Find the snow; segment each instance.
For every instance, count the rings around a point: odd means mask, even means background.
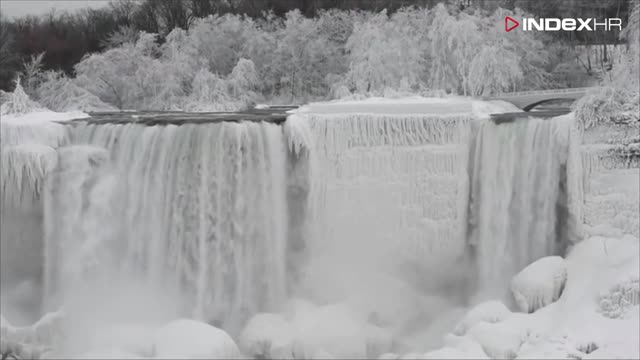
[[[542,257],[526,267],[517,274],[513,279],[511,283],[511,289],[517,304],[522,312],[530,313],[550,304],[559,298],[565,285],[567,273],[565,260],[559,256]]]
[[[302,300],[293,300],[287,305],[283,314],[257,314],[251,319],[241,335],[242,350],[250,355],[255,356],[259,355],[274,358],[288,357],[293,353],[295,358],[371,358],[376,357],[391,350],[393,340],[392,335],[388,330],[370,323],[365,319],[359,318],[356,311],[347,304],[332,304],[317,306]]]
[[[305,113],[318,114],[345,114],[349,113],[368,114],[385,114],[389,115],[412,114],[451,114],[470,113],[472,110],[472,102],[467,98],[454,96],[443,98],[430,98],[418,96],[405,97],[392,99],[380,97],[371,97],[360,100],[337,100],[326,102],[311,103],[289,111],[292,114],[301,114]]]
[[[459,335],[464,335],[466,332],[480,322],[494,323],[503,321],[511,315],[511,311],[502,303],[498,301],[493,300],[481,303],[472,308],[456,326],[452,333]]]
[[[240,353],[236,344],[226,332],[210,325],[197,321],[185,319],[180,319],[172,322],[162,327],[155,332],[153,336],[153,344],[155,351],[155,357],[161,359],[177,358],[200,359],[236,359],[240,358]]]
[[[48,110],[44,110],[40,111],[35,111],[24,114],[12,114],[2,115],[1,120],[2,122],[11,124],[13,125],[29,123],[41,124],[49,122],[61,122],[70,121],[76,119],[81,119],[89,117],[89,114],[80,111],[60,112],[56,112]]]
[[[495,322],[477,322],[461,337],[445,336],[445,342],[448,347],[469,353],[473,351],[473,343],[478,343],[486,354],[493,358],[520,358],[524,359],[577,357],[584,358],[636,358],[640,355],[638,344],[639,330],[637,325],[640,316],[637,282],[640,265],[640,243],[638,239],[630,236],[619,238],[592,237],[576,244],[566,258],[567,270],[567,281],[565,289],[557,301],[531,314],[521,313],[511,313]],[[489,313],[488,309],[480,311],[476,307],[467,317],[474,313]],[[446,354],[454,350],[440,349]]]
[[[548,126],[532,120],[527,129],[506,126],[498,129],[484,122],[490,113],[508,111],[509,105],[453,98],[417,99],[373,99],[314,104],[294,112],[281,128],[267,124],[226,124],[218,126],[142,127],[135,125],[79,125],[70,131],[73,142],[97,145],[60,148],[69,136],[45,135],[48,131],[20,130],[20,121],[2,119],[3,126],[18,128],[1,154],[14,163],[1,178],[16,185],[32,177],[27,193],[38,194],[39,185],[56,163],[63,186],[57,196],[65,200],[63,209],[49,208],[68,220],[49,223],[49,245],[57,239],[68,251],[62,256],[48,248],[48,275],[52,276],[63,263],[71,263],[79,284],[60,286],[72,306],[61,331],[71,331],[67,346],[79,341],[78,358],[239,358],[240,351],[229,334],[237,335],[244,354],[285,358],[364,358],[408,350],[401,358],[533,358],[546,357],[617,358],[638,357],[639,288],[638,229],[638,170],[605,157],[600,144],[579,147],[568,116]],[[522,144],[531,145],[531,153],[490,163],[512,175],[535,162],[550,166],[531,175],[545,184],[560,183],[560,173],[570,189],[566,200],[576,231],[584,218],[588,240],[565,239],[573,245],[567,258],[535,256],[500,274],[500,285],[510,284],[522,313],[511,312],[500,296],[472,308],[459,322],[458,289],[450,285],[465,282],[470,271],[464,255],[468,188],[468,155],[474,147],[499,158]],[[286,212],[286,146],[311,168],[308,216],[311,221],[304,246],[310,257],[296,292],[321,305],[294,299],[279,314],[286,290],[286,221],[278,217]],[[106,266],[149,271],[139,279],[91,277],[98,264],[109,264],[110,258],[121,259]],[[34,347],[61,335],[49,316],[33,327]],[[474,128],[503,135],[504,149],[482,148],[493,141],[477,144],[471,141]],[[173,301],[175,297],[188,300],[181,304],[196,320],[176,320],[158,329],[158,324],[177,317],[172,307],[154,299]],[[524,204],[534,203],[541,192],[556,198],[559,193],[529,186],[516,192]],[[159,282],[173,283],[170,273],[180,273],[179,291],[170,287],[151,296],[140,296]],[[516,226],[517,236],[485,236],[485,241],[518,242],[529,232]],[[61,127],[39,115],[28,121],[37,129]],[[506,181],[516,189],[531,179],[521,174]],[[557,161],[546,161],[553,152],[567,173],[555,172]],[[237,292],[225,297],[215,289],[233,287]],[[527,220],[497,204],[510,219]],[[551,223],[543,221],[532,232],[552,229]],[[552,144],[529,144],[529,138],[552,140]],[[547,244],[546,236],[533,236],[536,246]],[[105,212],[115,200],[118,216]],[[3,334],[14,328],[2,317]],[[475,174],[486,180],[497,175]],[[228,278],[215,269],[227,268]],[[114,178],[129,185],[121,189]],[[553,212],[543,204],[545,217]],[[39,139],[36,145],[22,139]],[[494,251],[486,258],[496,262]],[[87,282],[93,285],[76,293]],[[200,321],[209,321],[225,331]]]

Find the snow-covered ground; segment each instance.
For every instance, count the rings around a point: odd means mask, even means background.
[[[201,322],[183,319],[161,323],[123,323],[95,324],[99,330],[82,346],[90,351],[73,355],[82,359],[129,358],[232,358],[258,356],[304,359],[321,358],[518,358],[639,358],[640,269],[638,233],[640,169],[609,165],[611,160],[591,156],[589,151],[600,146],[602,141],[587,134],[582,149],[585,156],[585,239],[573,247],[565,258],[544,258],[522,270],[510,285],[516,299],[515,306],[495,300],[470,305],[460,300],[459,288],[443,289],[436,279],[458,278],[470,269],[457,269],[454,261],[465,252],[462,237],[467,181],[462,175],[467,171],[468,134],[463,125],[472,120],[485,120],[490,113],[516,111],[506,103],[473,101],[463,98],[371,100],[313,104],[294,111],[293,117],[312,119],[304,124],[284,125],[290,146],[320,152],[312,179],[320,191],[311,194],[311,214],[320,215],[312,230],[323,235],[316,241],[324,247],[308,268],[299,294],[314,300],[292,299],[275,312],[255,315],[234,339],[222,330]],[[51,156],[67,139],[66,129],[56,122],[87,116],[81,113],[58,114],[41,112],[22,116],[2,116],[2,205],[21,206],[33,212],[41,199],[5,193],[27,182],[27,194],[40,194],[43,181],[54,164]],[[26,358],[38,353],[49,359],[67,355],[51,347],[64,337],[65,326],[60,325],[67,314],[63,311],[50,314],[31,326],[16,326],[2,317],[0,353],[14,353]],[[379,269],[393,269],[399,259],[409,259],[422,267],[409,282]],[[6,251],[3,235],[3,267],[6,253],[24,259],[15,246]],[[449,264],[450,273],[427,263]],[[348,126],[333,120],[350,118]],[[430,268],[430,279],[419,275]],[[402,130],[410,129],[413,136],[403,136]],[[380,129],[394,129],[383,136]],[[423,291],[438,289],[436,295]],[[355,265],[353,260],[367,257]]]

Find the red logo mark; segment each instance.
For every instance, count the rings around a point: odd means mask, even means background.
[[[509,32],[519,26],[519,22],[512,18],[508,16],[506,16],[505,19],[505,31],[508,32]]]

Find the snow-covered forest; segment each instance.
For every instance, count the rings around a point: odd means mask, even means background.
[[[638,74],[634,60],[638,51],[633,36],[637,23],[632,15],[626,30],[612,41],[620,46],[601,55],[606,61],[583,68],[584,63],[572,43],[538,32],[514,32],[504,36],[503,21],[505,16],[535,16],[505,1],[504,8],[479,2],[451,1],[428,7],[395,7],[391,13],[388,9],[364,10],[319,9],[307,16],[297,9],[276,15],[272,10],[254,18],[229,12],[223,15],[214,13],[205,17],[185,2],[181,7],[155,10],[161,13],[154,18],[156,33],[137,29],[144,28],[139,18],[148,4],[124,2],[112,4],[112,14],[127,12],[130,22],[102,35],[100,50],[87,53],[69,70],[47,66],[50,56],[46,51],[25,57],[16,56],[11,31],[27,27],[37,37],[37,29],[55,29],[56,21],[63,25],[71,20],[63,16],[3,21],[7,39],[3,43],[1,60],[6,64],[4,78],[20,75],[22,86],[32,99],[55,111],[112,109],[209,111],[238,110],[262,102],[299,104],[309,101],[357,96],[417,93],[425,95],[454,94],[477,96],[515,91],[584,86],[598,84],[634,90],[638,85],[631,80]],[[628,2],[608,6],[626,9]],[[587,72],[591,74],[577,83],[576,78]],[[535,11],[541,12],[549,10],[528,5]],[[629,95],[616,93],[616,97]]]

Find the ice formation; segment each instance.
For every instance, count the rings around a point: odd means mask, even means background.
[[[501,302],[493,300],[481,303],[472,308],[456,326],[453,332],[456,335],[464,335],[470,329],[477,324],[482,322],[491,323],[495,323],[503,321],[511,315],[511,311]]]
[[[286,186],[286,149],[281,127],[265,123],[221,123],[198,125],[191,124],[147,127],[142,125],[77,125],[72,132],[72,142],[76,144],[90,144],[108,149],[118,176],[118,208],[121,213],[121,222],[105,222],[103,226],[117,228],[127,244],[122,250],[122,261],[127,264],[149,284],[156,284],[158,288],[171,284],[174,288],[165,290],[171,297],[180,297],[183,315],[215,324],[235,334],[250,316],[259,311],[268,311],[282,303],[285,297],[287,222]]]
[[[226,332],[210,325],[196,321],[184,319],[172,321],[172,322],[156,330],[153,336],[154,357],[164,359],[182,358],[193,359],[240,359],[240,353],[236,344]]]
[[[342,271],[369,271],[373,274],[398,272],[405,265],[421,268],[425,265],[438,274],[434,279],[447,274],[442,265],[459,260],[464,252],[464,231],[467,184],[466,167],[470,114],[427,115],[409,114],[392,115],[352,113],[320,114],[303,112],[288,117],[290,143],[293,148],[306,147],[312,150],[309,157],[310,171],[309,218],[314,219],[309,227],[307,246],[312,258],[321,264],[323,258]],[[368,252],[354,262],[354,258],[364,249]],[[328,268],[320,264],[317,269]],[[344,286],[359,286],[355,283]]]
[[[530,313],[550,304],[555,301],[560,297],[566,281],[567,273],[565,260],[560,256],[548,256],[537,260],[523,269],[515,276],[511,282],[511,289],[517,304],[522,312]]]
[[[470,241],[475,251],[478,273],[477,279],[480,296],[496,296],[507,297],[506,290],[512,276],[532,261],[548,255],[562,255],[568,245],[567,240],[576,229],[566,229],[567,222],[563,220],[573,217],[567,186],[567,163],[570,155],[569,140],[572,136],[571,127],[562,121],[529,118],[529,120],[497,125],[492,122],[482,122],[474,140],[471,163],[470,228]],[[495,261],[497,256],[502,261]]]
[[[624,235],[637,233],[638,201],[627,196],[637,191],[638,170],[605,155],[597,142],[582,147],[571,116],[495,125],[485,115],[501,110],[501,105],[457,99],[413,100],[392,105],[375,101],[313,105],[293,113],[282,127],[264,123],[187,124],[149,127],[135,124],[76,124],[60,133],[60,125],[44,121],[33,127],[14,126],[6,136],[3,118],[3,156],[15,163],[1,174],[3,187],[25,188],[27,195],[38,195],[39,183],[23,180],[47,178],[45,294],[50,310],[64,303],[62,355],[86,357],[237,357],[240,352],[227,333],[238,337],[240,348],[247,355],[287,358],[373,357],[391,351],[409,353],[383,355],[392,358],[460,358],[617,355],[632,354],[629,343],[592,329],[594,323],[611,332],[622,330],[635,335],[629,324],[638,319],[638,278],[628,273],[634,260],[624,254],[639,241]],[[483,302],[462,316],[469,275],[476,272],[486,298],[501,298],[511,281],[517,304],[528,314],[513,313],[500,301]],[[583,219],[586,231],[620,239],[597,238],[579,244]],[[560,254],[573,245],[570,258],[530,263],[543,256]],[[281,307],[290,292],[316,301],[319,305],[297,300]],[[29,198],[12,191],[13,204]],[[17,159],[20,151],[32,152],[28,160]],[[580,308],[589,318],[570,315]],[[181,320],[166,323],[182,316],[204,321]],[[444,328],[456,334],[441,338]],[[3,352],[14,344],[2,343]],[[11,325],[3,319],[3,332]],[[53,173],[44,163],[55,165]]]
[[[2,189],[2,206],[5,208],[22,209],[27,210],[39,205],[40,201],[43,184],[46,176],[55,165],[57,158],[55,149],[49,146],[36,143],[23,143],[16,145],[3,146],[1,153],[2,168],[2,172],[0,180]]]

